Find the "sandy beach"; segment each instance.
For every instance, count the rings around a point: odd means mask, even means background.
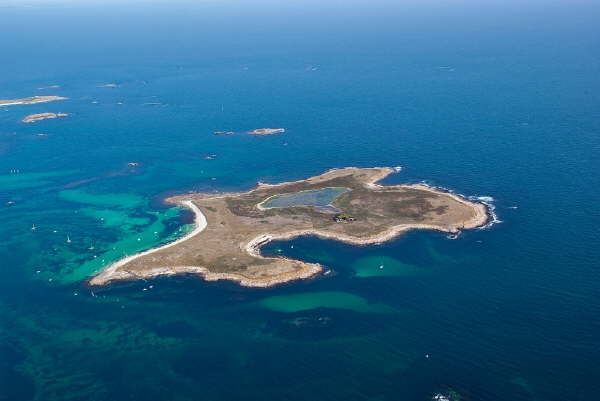
[[[118,278],[121,273],[116,271],[119,267],[123,266],[131,261],[146,255],[154,253],[164,249],[172,247],[185,241],[201,233],[207,226],[207,221],[204,215],[198,207],[191,201],[182,201],[180,204],[192,210],[195,216],[194,222],[195,226],[194,230],[193,230],[184,236],[174,241],[158,247],[126,257],[110,265],[106,268],[98,275],[92,278],[89,282],[92,285],[100,285]]]

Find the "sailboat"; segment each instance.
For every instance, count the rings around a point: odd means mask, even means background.
[[[34,223],[31,228],[32,231],[35,231],[37,228]]]
[[[72,242],[68,234],[67,237],[66,241],[67,243],[71,243]]]

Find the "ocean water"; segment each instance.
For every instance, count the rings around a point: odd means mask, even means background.
[[[292,4],[227,2],[112,3],[44,1],[0,4],[0,99],[47,94],[67,96],[70,100],[46,104],[0,107],[0,400],[319,400],[425,401],[440,393],[462,400],[595,400],[600,392],[600,160],[600,7],[593,1],[473,2],[296,2]],[[247,289],[228,282],[207,283],[192,275],[90,288],[85,280],[114,259],[170,241],[191,229],[192,215],[161,202],[166,195],[188,191],[233,191],[250,189],[257,183],[296,180],[344,166],[403,166],[386,183],[427,182],[491,203],[499,221],[484,230],[471,230],[453,241],[440,233],[420,231],[377,246],[357,247],[310,237],[267,244],[264,253],[323,263],[329,274],[271,289]],[[242,132],[263,127],[285,127],[286,133],[262,138],[249,135],[215,136],[213,130]],[[18,122],[28,113],[67,112],[70,117],[27,124]]]

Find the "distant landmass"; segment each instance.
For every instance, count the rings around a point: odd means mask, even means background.
[[[55,85],[57,84],[53,85],[52,85],[44,87],[38,87],[37,90],[41,90],[56,89],[60,88],[60,85]]]
[[[69,98],[58,96],[34,96],[30,97],[24,98],[5,100],[0,100],[0,106],[19,105],[31,104],[44,103],[55,101],[65,100]]]
[[[251,131],[247,132],[250,134],[255,135],[271,135],[285,132],[285,128],[261,128],[259,129],[255,129]]]
[[[21,120],[24,123],[32,123],[43,120],[49,119],[53,119],[66,117],[70,114],[64,113],[41,113],[37,114],[32,114],[27,116]]]
[[[271,135],[280,133],[284,133],[286,130],[283,128],[258,128],[260,129],[255,129],[250,131],[242,132],[244,134],[256,135],[261,136]],[[237,133],[233,131],[232,131],[214,131],[213,134],[216,135],[233,135]]]

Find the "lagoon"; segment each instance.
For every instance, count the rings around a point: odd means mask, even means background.
[[[337,197],[349,190],[348,188],[334,187],[327,187],[329,188],[318,189],[273,196],[262,203],[260,206],[265,209],[274,208],[280,208],[294,206],[314,206],[318,208],[318,210],[327,211],[333,213],[337,212],[337,209],[333,206],[331,204]]]

